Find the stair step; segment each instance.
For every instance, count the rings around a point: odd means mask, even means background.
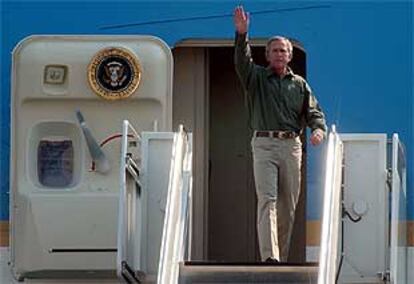
[[[318,267],[316,263],[298,264],[279,264],[257,263],[245,263],[241,264],[231,263],[225,263],[188,262],[180,264],[180,271],[179,284],[214,283],[214,284],[225,283],[310,283],[317,283]]]

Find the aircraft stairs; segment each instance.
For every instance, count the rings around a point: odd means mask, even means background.
[[[261,263],[225,263],[203,262],[191,262],[185,262],[180,264],[179,278],[178,282],[183,284],[198,283],[271,283],[317,283],[318,271],[318,267],[317,263],[298,264],[283,264]]]
[[[191,242],[192,182],[192,136],[181,127],[177,133],[159,133],[155,132],[143,134],[144,140],[130,138],[140,136],[127,121],[124,121],[122,139],[121,155],[120,186],[117,256],[117,278],[102,279],[98,282],[77,280],[61,279],[56,281],[40,279],[25,279],[26,283],[120,283],[194,284],[247,283],[306,283],[331,284],[338,283],[349,284],[388,283],[405,284],[404,246],[397,246],[397,250],[390,250],[390,264],[394,263],[389,272],[374,273],[372,277],[362,277],[348,281],[341,278],[344,263],[349,265],[351,257],[342,259],[344,215],[343,182],[345,153],[343,142],[347,140],[346,135],[339,136],[334,130],[329,134],[327,145],[326,166],[322,221],[321,241],[318,263],[272,263],[195,261],[191,259]],[[155,181],[162,185],[157,188],[166,188],[165,206],[163,220],[152,214],[153,204],[146,207],[147,189],[156,190]],[[404,171],[393,171],[389,184],[398,183],[391,192],[395,194],[401,193],[398,188],[405,189]],[[403,148],[393,147],[393,156],[403,157]],[[136,147],[146,149],[142,157],[135,157]],[[405,169],[405,162],[393,161],[393,169],[399,165]],[[400,146],[397,137],[393,136],[393,145]],[[402,229],[392,225],[390,231]],[[147,178],[149,173],[153,174],[152,181]],[[379,149],[374,142],[372,149]],[[368,254],[372,250],[365,250],[363,254]],[[140,215],[148,217],[146,222]],[[151,227],[155,223],[159,228]],[[141,228],[144,224],[147,232]],[[390,243],[396,243],[391,237]],[[363,144],[369,144],[364,139]],[[172,161],[169,166],[166,161]],[[155,143],[151,144],[152,137]]]
[[[192,261],[188,259],[189,252],[187,248],[191,247],[191,240],[187,237],[191,231],[191,204],[192,152],[191,137],[181,126],[179,132],[174,134],[172,149],[173,156],[171,162],[168,191],[159,260],[156,273],[152,273],[152,277],[136,271],[145,271],[145,261],[137,260],[136,256],[128,246],[127,228],[128,212],[132,212],[126,206],[128,198],[128,186],[121,187],[118,240],[118,250],[117,271],[118,277],[127,283],[155,283],[161,284],[190,283],[313,283],[334,283],[337,259],[335,254],[338,242],[338,234],[334,227],[339,225],[338,217],[334,220],[328,219],[324,223],[325,238],[321,249],[319,265],[315,263],[296,264],[272,263],[235,263]],[[337,140],[337,134],[331,134],[329,145],[332,151],[331,159],[332,166],[326,175],[330,177],[330,187],[336,187],[325,197],[331,200],[325,200],[324,216],[340,216],[340,182],[342,170],[340,157],[342,149]],[[131,158],[128,154],[128,129],[133,129],[126,120],[124,124],[123,134],[124,140],[121,150],[125,163],[121,165],[126,173],[121,184],[127,185],[127,177],[136,179],[136,183],[140,185],[139,176],[140,166],[136,165],[132,167],[128,162]]]

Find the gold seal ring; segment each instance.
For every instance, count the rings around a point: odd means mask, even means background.
[[[99,51],[92,59],[88,66],[88,82],[94,92],[103,98],[109,100],[115,100],[127,98],[136,91],[140,83],[142,70],[138,58],[132,52],[125,48],[119,47],[110,47]]]

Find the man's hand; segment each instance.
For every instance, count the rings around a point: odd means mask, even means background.
[[[310,139],[311,144],[314,146],[318,145],[323,141],[324,137],[324,132],[320,129],[315,129],[312,133]]]
[[[243,8],[242,6],[237,6],[234,11],[234,22],[237,33],[242,34],[246,33],[248,32],[249,20],[249,13],[246,13]]]

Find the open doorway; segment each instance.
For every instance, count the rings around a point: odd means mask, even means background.
[[[227,262],[252,262],[259,261],[259,253],[256,234],[256,202],[250,145],[251,131],[248,126],[247,111],[244,106],[243,91],[234,69],[233,56],[233,41],[209,42],[186,41],[173,50],[175,65],[174,75],[173,120],[174,127],[183,122],[194,135],[194,194],[192,259]],[[306,182],[306,168],[302,166],[302,191],[296,215],[296,219],[289,261],[299,263],[305,261],[306,222],[305,218]],[[294,72],[306,78],[306,54],[298,44],[294,44],[294,56],[290,65]],[[252,54],[256,63],[266,65],[265,54],[265,40],[253,41]],[[304,154],[302,163],[306,166],[306,143],[304,142]]]

